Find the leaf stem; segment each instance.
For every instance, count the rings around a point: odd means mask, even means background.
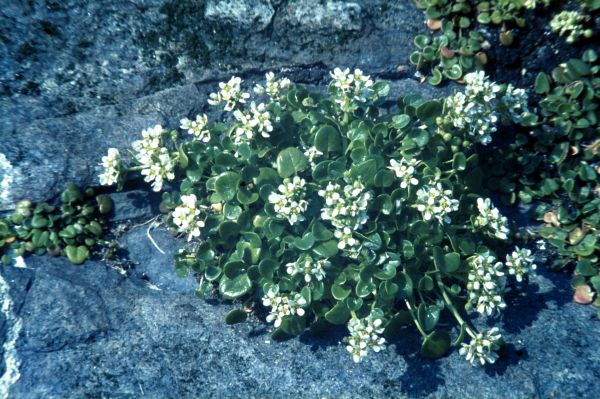
[[[461,328],[464,324],[467,332],[472,338],[475,338],[475,334],[472,330],[468,324],[460,315],[455,307],[453,303],[447,294],[445,287],[440,277],[437,275],[437,283],[445,303],[447,307],[453,315],[458,322]]]
[[[419,322],[414,313],[414,310],[412,306],[409,301],[405,299],[405,303],[414,322],[418,330],[424,338],[427,338],[428,336],[423,329]]]

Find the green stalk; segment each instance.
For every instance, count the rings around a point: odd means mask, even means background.
[[[424,338],[427,338],[428,336],[423,329],[419,322],[414,313],[414,310],[412,306],[408,300],[405,300],[405,303],[414,322],[418,330]]]
[[[453,315],[459,324],[462,330],[464,324],[465,325],[466,331],[473,339],[476,335],[465,320],[462,318],[449,297],[445,289],[445,287],[439,276],[437,276],[437,283],[447,307]]]

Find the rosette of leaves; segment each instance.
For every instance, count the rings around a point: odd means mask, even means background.
[[[509,182],[510,191],[515,190],[523,203],[538,203],[536,214],[546,225],[539,233],[555,249],[558,256],[553,263],[553,268],[558,269],[574,264],[576,274],[573,280],[573,286],[578,289],[577,301],[588,303],[593,301],[592,287],[597,293],[600,288],[600,272],[599,267],[600,243],[598,239],[600,222],[600,132],[599,115],[600,81],[598,56],[593,50],[587,50],[581,59],[572,59],[554,69],[550,75],[542,72],[536,77],[535,91],[543,97],[539,104],[539,120],[531,134],[518,134],[513,145],[506,151],[500,151],[497,160],[504,159],[504,169],[497,168],[500,174],[512,169],[516,184]],[[514,194],[507,193],[506,200],[516,201]]]
[[[73,184],[69,184],[60,197],[60,205],[56,206],[47,203],[33,204],[29,201],[22,201],[16,204],[15,210],[10,216],[0,219],[0,248],[3,263],[8,264],[12,263],[12,258],[30,253],[41,255],[47,253],[54,256],[65,255],[73,264],[81,264],[89,257],[91,248],[103,243],[102,234],[106,227],[104,216],[112,210],[112,201],[107,195],[95,195],[92,189],[82,191]]]
[[[276,82],[271,76],[270,98],[265,104],[227,103],[234,118],[226,114],[224,120],[205,124],[211,139],[182,142],[177,153],[188,162],[178,165],[179,191],[164,192],[161,208],[170,214],[167,219],[177,231],[188,234],[189,244],[176,255],[176,269],[179,275],[195,274],[199,282],[198,295],[214,292],[240,306],[225,317],[228,324],[242,322],[253,309],[259,314],[261,304],[270,312],[266,319],[274,322],[273,339],[278,340],[310,331],[317,334],[335,325],[349,325],[348,350],[362,348],[360,339],[370,339],[368,347],[378,352],[385,338],[400,336],[403,327],[414,325],[423,336],[422,355],[433,358],[443,356],[452,345],[450,331],[438,323],[444,313],[457,322],[459,332],[453,344],[458,345],[469,335],[474,343],[478,334],[465,315],[472,310],[465,287],[472,268],[466,259],[503,250],[497,239],[474,228],[472,216],[478,212],[475,204],[482,177],[475,148],[466,142],[461,147],[445,136],[452,127],[439,128],[445,112],[442,100],[427,101],[413,94],[399,100],[397,113],[382,112],[378,106],[385,101],[390,87],[384,82],[373,82],[360,71],[336,71],[326,94],[311,92],[293,83],[275,94]],[[427,202],[418,191],[431,186],[444,193],[444,203]],[[223,83],[221,94],[211,95],[212,100],[226,96],[230,87]],[[260,109],[260,121],[244,116]],[[261,130],[268,118],[272,130]],[[246,99],[236,87],[236,99]],[[399,178],[395,169],[411,175]],[[428,203],[432,211],[419,206]],[[354,359],[364,356],[360,349]]]
[[[478,31],[472,31],[461,33],[456,30],[454,23],[444,20],[441,24],[441,34],[432,38],[426,35],[419,35],[415,37],[414,42],[418,49],[410,55],[410,61],[420,71],[425,69],[431,75],[427,81],[433,85],[439,85],[444,79],[459,80],[467,73],[474,70],[480,70],[487,61],[487,57],[482,50],[483,37]]]

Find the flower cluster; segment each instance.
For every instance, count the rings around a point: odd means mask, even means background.
[[[260,103],[258,106],[252,101],[249,113],[245,113],[240,110],[235,110],[233,114],[239,125],[235,130],[233,139],[234,143],[239,144],[251,140],[255,136],[255,131],[265,138],[270,137],[270,133],[273,129],[270,119],[270,115],[266,108],[264,103]]]
[[[566,43],[574,43],[580,36],[591,37],[592,33],[591,29],[583,29],[582,23],[585,18],[579,11],[562,11],[554,16],[550,22],[550,26],[553,32],[558,32],[559,36],[566,35]]]
[[[99,176],[99,180],[100,184],[108,186],[116,184],[118,180],[120,171],[120,154],[117,148],[109,148],[107,155],[102,157],[102,163],[100,164],[103,168],[103,172]]]
[[[279,296],[277,290],[270,289],[263,298],[263,305],[267,307],[271,307],[270,313],[266,318],[267,322],[274,322],[276,328],[280,326],[285,316],[295,315],[302,316],[306,313],[303,307],[307,305],[306,300],[301,295],[296,293],[293,297],[283,296]]]
[[[206,143],[210,141],[211,137],[209,130],[205,128],[209,120],[205,114],[203,115],[197,115],[195,120],[193,121],[186,118],[180,120],[180,124],[181,122],[180,128],[187,131],[190,134],[194,136],[194,138]]]
[[[466,85],[464,93],[458,92],[452,96],[448,97],[445,101],[446,112],[444,121],[459,129],[464,129],[468,135],[478,142],[485,145],[489,144],[492,139],[492,134],[497,130],[496,123],[499,117],[495,111],[495,101],[496,95],[501,87],[488,80],[483,72],[475,72],[465,75],[465,81]]]
[[[357,180],[352,185],[348,184],[343,187],[339,184],[334,184],[329,182],[326,188],[318,191],[318,195],[325,198],[325,205],[321,211],[321,216],[323,220],[329,220],[333,226],[339,229],[343,229],[347,227],[351,229],[357,229],[366,222],[368,218],[366,212],[368,206],[368,202],[371,198],[372,194],[366,191],[364,185]]]
[[[305,282],[310,283],[314,279],[321,282],[325,277],[325,268],[329,267],[331,264],[327,259],[315,260],[307,254],[306,256],[297,260],[297,261],[286,264],[288,274],[292,276],[299,275],[303,275]]]
[[[285,78],[280,79],[276,78],[273,72],[268,72],[265,76],[266,83],[264,87],[257,84],[254,89],[254,92],[259,95],[265,94],[269,96],[272,101],[279,101],[281,98],[285,90],[288,89],[292,82],[289,79]]]
[[[487,363],[492,364],[499,358],[497,352],[500,348],[502,338],[498,328],[494,327],[486,332],[476,334],[476,336],[472,338],[470,344],[463,343],[459,353],[464,356],[473,365],[477,365],[477,363],[484,365]]]
[[[478,197],[477,202],[477,207],[480,213],[474,220],[474,225],[479,228],[488,227],[493,231],[494,236],[502,240],[506,240],[510,231],[507,226],[508,222],[507,218],[501,215],[499,209],[493,206],[489,198],[483,199]]]
[[[354,101],[361,102],[366,102],[372,92],[373,81],[359,69],[355,69],[352,74],[348,68],[342,70],[339,68],[335,68],[333,72],[330,72],[332,79],[331,85],[334,89],[336,94],[336,101],[344,111],[348,111]]]
[[[512,253],[507,255],[505,263],[509,274],[514,275],[517,281],[520,282],[522,281],[524,276],[533,272],[537,267],[534,263],[534,258],[532,254],[531,250],[525,248],[521,249],[516,246]]]
[[[348,345],[346,347],[347,351],[351,353],[354,362],[358,363],[367,355],[369,349],[378,352],[385,348],[386,339],[381,336],[384,330],[382,327],[383,322],[380,318],[376,318],[371,315],[365,319],[359,319],[354,317],[349,320],[347,327],[351,336],[344,338]]]
[[[390,161],[390,166],[387,168],[394,172],[397,178],[401,179],[400,187],[406,189],[409,185],[416,185],[419,183],[418,179],[414,177],[416,171],[414,167],[418,165],[419,161],[412,159],[407,162],[404,158],[399,161],[392,159]]]
[[[199,237],[201,228],[205,227],[204,221],[200,220],[200,210],[196,207],[197,197],[193,194],[188,195],[183,195],[181,198],[182,205],[176,207],[172,214],[174,224],[178,227],[179,232],[188,234],[188,242],[194,237]]]
[[[351,258],[355,258],[359,255],[360,247],[360,241],[353,237],[353,232],[351,228],[347,227],[342,228],[334,231],[334,235],[338,241],[338,248],[345,251],[346,255]]]
[[[147,129],[142,132],[142,139],[133,142],[132,147],[135,152],[134,156],[137,161],[142,167],[141,175],[145,176],[144,180],[147,182],[152,182],[152,187],[154,191],[160,191],[165,180],[170,181],[175,178],[174,170],[175,163],[166,147],[161,146],[162,137],[165,132],[160,124],[154,127]]]
[[[301,221],[305,220],[303,213],[305,212],[308,206],[308,202],[304,199],[306,192],[305,186],[306,184],[305,180],[295,175],[292,180],[287,179],[278,187],[279,193],[273,191],[268,198],[269,202],[273,204],[276,213],[282,218],[286,218],[291,225]]]
[[[441,223],[450,223],[452,219],[446,214],[459,210],[459,201],[452,198],[452,190],[444,190],[440,182],[434,184],[424,186],[417,191],[417,208],[422,214],[424,220],[428,221],[435,217]]]
[[[310,163],[314,168],[315,165],[315,159],[323,155],[323,152],[319,151],[315,146],[307,148],[304,152],[304,154],[307,158]]]
[[[504,95],[502,98],[502,102],[503,102],[510,115],[513,122],[516,123],[520,123],[522,120],[522,116],[524,112],[529,112],[528,105],[528,96],[525,90],[520,88],[515,88],[512,84],[508,84]]]
[[[474,255],[468,261],[471,268],[469,272],[467,287],[469,299],[479,313],[489,315],[506,307],[503,297],[505,291],[506,279],[502,270],[504,266],[501,262],[496,262],[496,258],[488,253]]]
[[[246,93],[241,90],[241,85],[242,81],[241,78],[233,76],[227,83],[221,82],[219,84],[220,91],[216,93],[210,93],[208,102],[210,105],[217,106],[224,103],[224,111],[231,111],[236,107],[238,103],[242,104],[246,103],[246,100],[250,97],[249,93]]]

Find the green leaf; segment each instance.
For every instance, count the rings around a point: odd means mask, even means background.
[[[437,305],[432,305],[428,306],[423,303],[421,303],[417,309],[417,317],[419,322],[425,331],[430,331],[434,329],[439,319],[440,313],[440,309]]]
[[[537,76],[535,82],[535,90],[537,94],[545,94],[549,92],[550,90],[551,81],[550,76],[543,72],[540,72]]]
[[[333,238],[334,234],[329,230],[321,223],[317,221],[317,222],[313,224],[312,231],[315,240],[320,241],[325,241],[329,240]]]
[[[336,240],[329,240],[331,241],[326,241],[320,244],[312,249],[316,254],[324,258],[330,258],[336,255],[339,250],[337,245],[338,245]]]
[[[294,242],[294,244],[298,249],[303,250],[308,250],[313,246],[315,242],[315,238],[313,234],[309,232],[310,233],[303,234],[305,235],[301,238],[296,238]]]
[[[396,115],[392,117],[392,126],[396,129],[400,130],[407,126],[410,122],[410,118],[408,115],[404,114],[399,114],[401,115]]]
[[[305,155],[298,149],[293,147],[290,147],[283,150],[278,154],[276,162],[277,167],[277,171],[282,178],[286,178],[304,170],[308,166],[308,161]]]
[[[188,157],[187,156],[183,148],[183,144],[178,147],[178,152],[179,158],[178,163],[179,161],[179,167],[183,170],[185,170],[187,167],[189,163]]]
[[[68,245],[65,249],[65,253],[70,262],[77,265],[82,264],[89,256],[89,249],[85,246],[80,246]]]
[[[447,352],[450,347],[451,343],[451,339],[449,334],[445,331],[441,330],[437,330],[429,334],[427,338],[425,338],[420,351],[421,355],[427,358],[432,359],[436,359],[444,356]]]
[[[576,272],[581,275],[586,276],[593,276],[598,274],[599,272],[597,266],[593,265],[592,264],[590,259],[583,259],[578,261],[576,269]]]
[[[597,241],[597,237],[592,234],[588,234],[580,243],[572,247],[574,252],[578,255],[583,256],[590,256],[594,251],[595,246]]]
[[[111,198],[107,195],[102,194],[97,196],[96,195],[96,200],[100,214],[107,214],[111,212],[113,208],[113,202]]]
[[[233,309],[225,316],[225,320],[226,324],[231,325],[241,323],[246,321],[247,319],[247,312],[242,309]]]
[[[453,169],[457,170],[458,171],[462,171],[466,169],[466,158],[464,154],[465,153],[459,152],[454,154],[453,159]]]
[[[252,287],[252,283],[247,274],[241,274],[233,279],[231,279],[226,276],[222,277],[219,283],[219,290],[222,295],[224,299],[235,299],[240,297],[249,292]]]
[[[417,108],[416,113],[417,117],[426,123],[434,123],[437,117],[441,116],[442,112],[442,105],[439,101],[435,100],[431,100],[426,102],[422,104]]]
[[[370,185],[374,178],[377,172],[377,163],[374,159],[370,159],[353,166],[351,167],[351,173],[354,178],[358,179],[367,185]]]
[[[276,260],[268,258],[262,260],[259,264],[259,271],[261,275],[262,276],[268,279],[272,279],[275,271],[279,269],[279,264]]]
[[[290,336],[296,336],[301,334],[305,330],[306,326],[305,318],[293,315],[295,316],[287,316],[282,319],[282,322],[280,327],[284,332]]]
[[[343,300],[348,297],[348,295],[352,292],[352,288],[337,284],[333,284],[331,287],[331,293],[334,298],[340,301]]]
[[[215,182],[215,188],[218,195],[225,201],[231,200],[235,197],[238,190],[240,181],[241,179],[240,175],[234,172],[225,172],[218,176]]]
[[[240,231],[240,226],[236,223],[232,221],[223,221],[219,226],[218,231],[221,238],[226,241],[231,239],[237,237]]]
[[[346,323],[350,317],[350,312],[346,305],[342,302],[338,302],[332,309],[328,311],[325,315],[326,320],[335,325],[342,325]]]
[[[341,140],[341,136],[337,130],[333,127],[329,125],[323,125],[317,132],[315,136],[314,146],[320,151],[327,155],[330,152],[337,152],[341,151],[342,147]]]
[[[48,224],[48,219],[43,216],[39,214],[35,214],[31,220],[31,226],[34,228],[42,228],[47,226]]]

